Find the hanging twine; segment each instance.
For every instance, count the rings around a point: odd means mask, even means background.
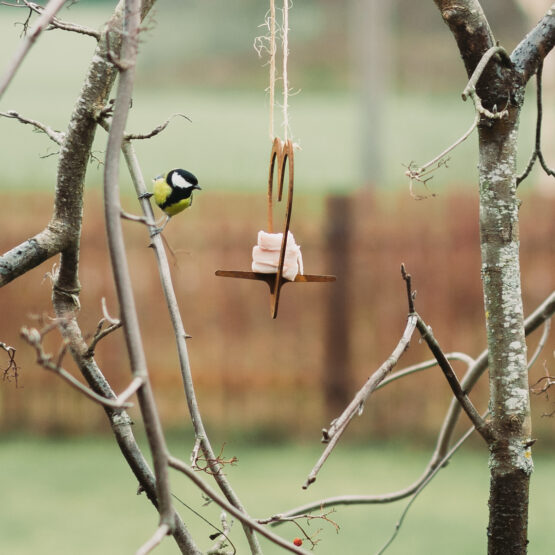
[[[276,64],[276,23],[275,0],[270,0],[270,77],[269,93],[270,99],[270,118],[269,127],[270,139],[273,140],[274,136],[274,116],[275,94]]]
[[[283,38],[282,42],[283,48],[283,67],[282,71],[283,91],[283,106],[282,110],[283,116],[284,142],[286,142],[288,137],[289,122],[288,115],[288,78],[287,74],[288,54],[288,33],[289,29],[288,24],[288,20],[289,0],[284,0],[283,9]]]
[[[265,36],[257,37],[254,42],[254,47],[260,57],[263,51],[267,51],[269,55],[269,88],[268,86],[270,107],[269,114],[269,131],[270,139],[273,141],[276,136],[275,131],[276,81],[280,78],[276,75],[277,43],[278,31],[281,35],[282,43],[282,70],[281,79],[283,87],[281,113],[282,111],[283,142],[288,141],[289,127],[288,101],[289,93],[288,70],[288,60],[289,50],[288,46],[289,14],[290,0],[283,0],[282,15],[282,24],[279,26],[276,19],[276,11],[275,0],[270,0],[270,8],[264,26],[268,28],[269,36]]]

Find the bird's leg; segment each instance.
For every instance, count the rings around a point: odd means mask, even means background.
[[[150,237],[153,237],[158,234],[161,233],[166,226],[170,220],[171,216],[167,215],[166,214],[164,223],[161,226],[157,227],[150,232]],[[158,226],[158,221],[157,224]]]

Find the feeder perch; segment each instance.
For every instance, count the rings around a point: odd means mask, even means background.
[[[270,161],[268,183],[268,232],[273,233],[273,186],[277,160],[277,167],[278,203],[282,200],[283,187],[286,162],[288,167],[288,194],[285,221],[278,265],[276,273],[264,273],[249,271],[221,270],[216,271],[216,276],[262,281],[268,284],[270,291],[270,316],[275,319],[277,315],[281,288],[285,283],[330,282],[336,281],[336,277],[332,275],[321,275],[299,274],[291,281],[283,278],[283,269],[292,209],[294,178],[294,157],[293,146],[290,140],[284,143],[279,138],[275,138],[272,147]]]

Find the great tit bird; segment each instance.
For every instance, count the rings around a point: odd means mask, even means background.
[[[192,194],[195,189],[201,190],[197,179],[193,174],[186,170],[180,169],[175,169],[159,176],[153,180],[153,192],[144,194],[139,198],[149,198],[154,196],[154,202],[166,213],[166,219],[162,226],[153,231],[153,235],[159,233],[165,228],[171,217],[191,206],[193,198]]]

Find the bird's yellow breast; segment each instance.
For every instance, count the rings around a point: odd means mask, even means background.
[[[154,181],[153,188],[153,193],[155,202],[158,206],[162,206],[166,201],[170,195],[172,191],[171,187],[169,186],[164,178],[159,178]]]
[[[180,200],[179,202],[175,203],[164,208],[164,212],[170,216],[173,216],[178,213],[189,207],[191,203],[191,197]]]

